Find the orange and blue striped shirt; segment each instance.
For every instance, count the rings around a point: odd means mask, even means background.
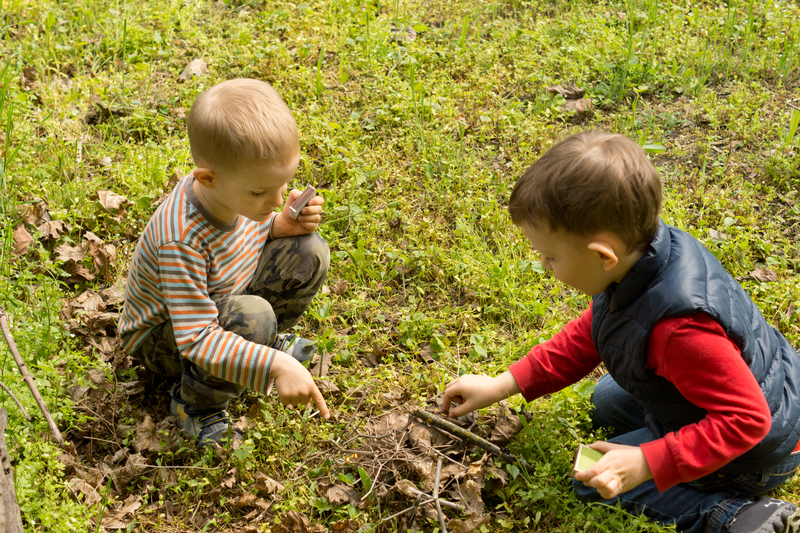
[[[266,393],[274,354],[274,349],[251,342],[219,326],[217,308],[210,294],[242,294],[254,276],[260,255],[268,238],[272,220],[256,222],[241,216],[231,224],[223,224],[210,215],[192,191],[193,176],[189,175],[179,183],[149,221],[137,245],[132,258],[126,289],[125,302],[119,326],[123,347],[128,353],[134,352],[154,327],[171,319],[179,353],[214,376]]]

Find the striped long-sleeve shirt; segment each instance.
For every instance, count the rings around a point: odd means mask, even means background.
[[[182,355],[215,376],[266,393],[274,352],[271,348],[251,342],[219,326],[217,308],[209,295],[218,294],[240,294],[245,290],[254,275],[260,254],[268,237],[272,219],[262,222],[256,222],[241,216],[232,224],[221,223],[207,212],[192,190],[193,176],[189,175],[179,183],[149,221],[137,245],[131,263],[126,290],[126,299],[120,322],[120,332],[123,348],[131,354],[147,336],[150,329],[171,319],[178,348]]]

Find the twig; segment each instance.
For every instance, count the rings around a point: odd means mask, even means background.
[[[424,505],[433,502],[433,498],[431,498],[423,501],[418,501],[415,505],[407,508],[394,514],[387,517],[382,520],[381,519],[381,523],[385,522],[403,514],[407,512],[415,509],[419,505]]]
[[[440,503],[445,506],[454,510],[464,513],[469,512],[464,507],[457,503],[442,499],[436,496]],[[421,496],[429,498],[432,502],[434,497],[429,494],[425,493],[414,487],[409,486],[403,489],[411,493],[411,495]]]
[[[791,108],[796,110],[800,110],[800,107],[798,107],[794,105],[791,103],[787,103],[787,105]]]
[[[0,381],[0,386],[7,392],[16,403],[21,411],[22,411],[23,415],[27,421],[31,421],[31,418],[21,403],[9,388],[4,384]]]
[[[440,501],[438,497],[439,487],[441,474],[442,464],[442,459],[440,456],[437,460],[437,467],[436,471],[433,495],[435,499],[435,506],[437,511],[440,527],[441,533],[447,533],[446,527]]]
[[[517,463],[527,468],[530,467],[524,460],[520,459],[509,453],[504,451],[498,446],[475,434],[456,425],[441,417],[433,415],[423,410],[417,410],[412,414],[436,427],[473,444],[489,452],[498,456],[505,461],[509,463]]]
[[[0,306],[0,328],[18,367],[20,372],[29,388],[45,418],[55,439],[59,446],[64,446],[64,439],[54,421],[37,388],[34,381],[21,357],[16,344],[8,328],[7,315],[6,311]]]

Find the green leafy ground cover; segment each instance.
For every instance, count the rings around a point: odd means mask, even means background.
[[[334,478],[365,495],[374,481],[366,470],[338,461],[327,443],[360,416],[368,420],[402,403],[423,406],[457,373],[498,373],[580,313],[589,299],[552,280],[509,220],[504,207],[517,176],[556,139],[581,128],[602,127],[629,135],[650,149],[665,183],[665,220],[698,236],[745,286],[770,322],[800,347],[798,158],[800,10],[793,2],[539,1],[254,1],[6,0],[0,4],[0,48],[4,61],[0,83],[0,218],[0,305],[9,312],[13,335],[70,445],[65,452],[47,441],[47,428],[6,350],[0,356],[0,377],[35,416],[27,423],[5,391],[0,397],[11,418],[7,439],[16,471],[17,492],[28,531],[80,531],[119,528],[131,531],[302,531],[278,524],[292,512],[304,514],[319,531],[396,531],[412,524],[382,519],[398,509],[373,497],[365,507],[325,498],[321,486]],[[329,380],[343,393],[328,396],[336,421],[324,424],[250,393],[233,407],[235,415],[250,415],[249,441],[232,453],[199,452],[186,442],[148,454],[149,464],[166,468],[140,468],[116,453],[141,440],[141,413],[148,411],[157,425],[165,415],[166,388],[114,349],[115,284],[124,278],[136,239],[173,177],[192,170],[183,119],[195,96],[221,79],[252,76],[272,82],[295,112],[301,133],[302,161],[294,185],[314,184],[326,198],[326,216],[321,231],[334,252],[329,284],[298,329],[334,358]],[[524,407],[533,417],[509,448],[535,466],[531,473],[498,463],[506,479],[481,493],[489,517],[480,531],[663,531],[615,510],[583,506],[568,491],[569,460],[578,440],[591,440],[585,412],[590,383]],[[594,105],[594,115],[582,124],[547,87],[572,81],[586,90]],[[259,510],[243,500],[260,473],[280,482],[284,489],[263,491],[268,508]],[[204,59],[209,70],[182,82],[178,76],[193,59]],[[800,503],[800,487],[795,481],[776,495]],[[89,289],[104,294],[100,305],[74,299]],[[417,520],[420,530],[436,531],[437,520]],[[148,393],[124,387],[146,381]],[[122,514],[122,501],[138,503]]]

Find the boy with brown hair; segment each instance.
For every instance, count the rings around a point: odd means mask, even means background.
[[[765,533],[795,531],[800,527],[797,505],[763,496],[792,477],[800,462],[800,357],[781,334],[770,326],[742,288],[695,238],[660,221],[661,180],[641,147],[627,137],[596,130],[573,135],[554,145],[526,171],[513,190],[509,204],[510,216],[541,255],[542,266],[563,282],[593,297],[590,308],[498,377],[464,375],[446,385],[443,408],[454,418],[521,392],[527,402],[577,382],[603,362],[608,372],[597,382],[593,396],[593,425],[616,430],[609,442],[594,442],[591,447],[605,454],[593,467],[576,474],[572,486],[581,500],[616,505],[689,532]]]
[[[172,390],[171,411],[185,431],[203,443],[240,435],[232,428],[226,409],[230,400],[238,397],[246,387],[268,394],[273,381],[282,404],[296,406],[314,402],[325,419],[330,418],[327,406],[307,369],[301,363],[315,350],[311,341],[280,332],[294,327],[325,280],[331,255],[325,241],[315,232],[321,219],[323,198],[315,197],[294,220],[287,209],[274,213],[283,204],[288,182],[293,179],[300,157],[298,131],[292,113],[271,85],[254,79],[234,79],[213,86],[196,99],[187,118],[189,142],[196,168],[179,182],[148,223],[138,243],[131,262],[120,329],[124,349],[155,373],[181,380]],[[302,194],[295,189],[288,194],[289,206]]]

